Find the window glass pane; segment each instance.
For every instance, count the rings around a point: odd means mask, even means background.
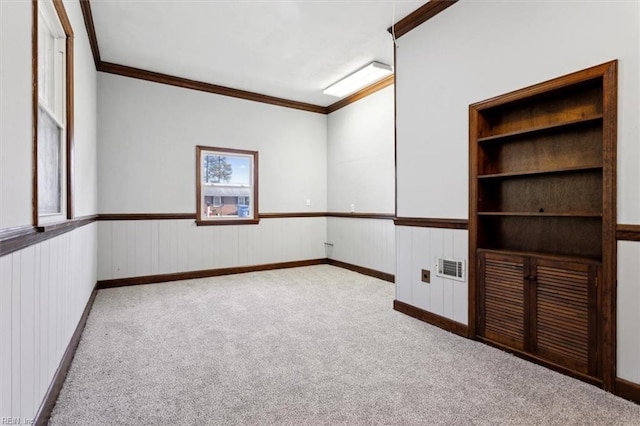
[[[250,204],[253,193],[253,156],[234,153],[230,152],[204,151],[201,158],[202,169],[201,196],[203,201],[202,210],[203,217],[212,219],[237,218],[250,218],[254,215]]]
[[[38,214],[52,214],[61,213],[61,154],[62,132],[60,128],[54,120],[45,112],[39,108],[38,121],[38,210]]]

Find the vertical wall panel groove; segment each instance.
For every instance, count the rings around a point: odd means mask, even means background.
[[[395,230],[393,222],[389,220],[354,218],[327,217],[327,242],[334,245],[328,248],[327,255],[331,259],[383,272],[395,275],[396,271],[395,264]],[[390,244],[392,248],[390,253]]]
[[[91,224],[4,256],[0,258],[0,341],[5,343],[0,345],[0,416],[32,419],[38,410],[89,297],[96,281],[97,224]]]
[[[106,239],[99,241],[98,276],[100,280],[233,267],[323,258],[327,226],[327,217],[310,217],[306,218],[284,218],[263,220],[257,225],[221,226],[196,226],[192,219],[117,221],[102,221],[98,222],[100,238]]]
[[[394,232],[397,240],[396,293],[397,300],[463,324],[468,324],[468,294],[467,281],[459,281],[436,276],[436,257],[451,257],[467,261],[468,255],[468,230],[448,229],[402,226],[397,225]],[[431,273],[431,283],[425,283],[421,281],[421,269],[428,269]]]
[[[12,404],[11,413],[20,413],[21,408],[20,404],[21,400],[20,374],[21,362],[20,351],[21,347],[20,336],[20,320],[21,310],[20,287],[21,283],[20,276],[20,268],[21,252],[15,252],[12,257],[13,262],[12,267],[12,278],[11,305],[12,309],[11,328],[12,367],[11,384]]]
[[[12,415],[12,345],[6,343],[12,342],[12,315],[13,303],[12,294],[13,272],[13,256],[9,255],[0,258],[0,342],[4,342],[0,346],[0,412]]]

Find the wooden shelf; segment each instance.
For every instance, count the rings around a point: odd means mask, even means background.
[[[502,141],[520,136],[559,130],[565,128],[570,128],[574,126],[579,126],[592,123],[595,123],[602,120],[603,116],[600,114],[595,116],[553,124],[536,127],[532,127],[516,131],[483,137],[477,139],[477,142],[481,143],[495,141]]]
[[[477,253],[491,253],[499,255],[503,254],[512,255],[532,257],[536,257],[544,259],[561,260],[572,262],[581,262],[592,263],[596,265],[601,265],[602,263],[600,257],[579,256],[548,254],[537,252],[504,249],[482,248],[478,248]]]
[[[609,131],[616,128],[616,62],[614,61],[479,102],[469,106],[469,182],[469,334],[553,365],[589,381],[600,381],[611,388],[615,374],[615,268],[606,267],[615,264],[615,215],[616,195],[615,132]]]
[[[592,165],[590,166],[568,167],[543,170],[526,171],[518,172],[513,172],[490,174],[478,175],[477,178],[480,179],[496,179],[516,177],[523,176],[528,176],[550,174],[566,173],[583,171],[596,170],[600,170],[604,167],[601,165]]]
[[[566,217],[570,218],[574,217],[589,218],[602,218],[602,213],[578,212],[477,212],[478,216],[489,216],[498,217],[502,216],[507,217]]]

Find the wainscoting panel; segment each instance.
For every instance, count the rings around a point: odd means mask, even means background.
[[[436,258],[441,257],[468,260],[468,230],[400,226],[396,226],[397,262],[396,285],[396,296],[397,300],[462,324],[468,324],[468,282],[454,280],[437,276]],[[422,282],[421,277],[422,268],[430,271],[430,283]]]
[[[618,276],[617,299],[617,377],[636,384],[640,383],[640,337],[637,326],[640,322],[640,273],[640,242],[630,241],[618,241]]]
[[[97,280],[96,274],[97,250],[97,223],[93,223],[56,237],[0,257],[0,413],[4,416],[33,420],[45,395]]]
[[[102,280],[232,267],[258,265],[321,258],[325,257],[326,217],[302,218],[262,219],[258,225],[196,226],[194,219],[98,221],[99,244],[98,280]]]
[[[395,232],[393,220],[383,219],[371,219],[340,217],[327,217],[327,242],[334,245],[327,246],[326,257],[343,262],[395,275]]]

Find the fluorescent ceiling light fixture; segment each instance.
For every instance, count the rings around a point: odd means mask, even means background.
[[[323,93],[332,96],[338,97],[340,98],[357,91],[393,73],[391,66],[374,61],[362,68],[335,83],[324,90]]]

